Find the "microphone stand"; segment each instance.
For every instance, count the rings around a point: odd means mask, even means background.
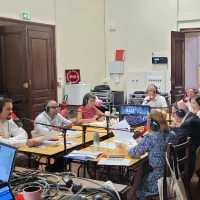
[[[56,126],[42,123],[36,122],[34,123],[37,124],[51,127],[60,129],[62,131],[64,139],[64,154],[67,155],[67,145],[66,136],[66,132],[67,130],[71,130],[76,131],[75,129],[71,129],[66,127],[60,126]],[[64,169],[65,172],[67,172],[67,159],[66,157],[64,164],[65,164]]]

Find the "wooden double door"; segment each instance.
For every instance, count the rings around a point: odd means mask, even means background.
[[[42,111],[44,102],[50,99],[57,99],[56,77],[55,54],[54,27],[48,26],[25,25],[19,24],[20,25],[1,26],[0,29],[0,92],[5,93],[14,100],[14,111],[18,117],[24,117],[34,119]]]

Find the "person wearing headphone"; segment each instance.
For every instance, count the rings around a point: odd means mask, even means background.
[[[148,158],[150,167],[148,172],[144,175],[140,186],[136,191],[136,197],[143,199],[148,196],[153,195],[158,193],[157,180],[164,176],[165,161],[166,157],[167,145],[168,143],[172,143],[174,137],[173,133],[169,131],[168,122],[167,124],[166,115],[161,111],[155,111],[157,110],[149,112],[151,113],[147,115],[147,130],[151,130],[152,134],[148,134],[144,136],[136,146],[130,148],[129,146],[123,143],[116,143],[116,146],[121,149],[128,154],[133,158],[138,158],[142,155],[148,152]],[[137,181],[139,170],[136,174],[135,180]]]
[[[73,125],[71,121],[65,118],[60,114],[59,113],[59,107],[56,101],[52,100],[48,100],[50,101],[45,102],[44,107],[44,111],[36,117],[35,122],[41,123],[49,125],[58,126],[63,126],[67,128],[71,128]],[[39,136],[44,135],[51,130],[60,131],[60,129],[38,124],[34,123],[34,132],[35,130],[34,136]]]
[[[6,98],[0,100],[0,142],[18,147],[25,146],[33,147],[34,146],[38,146],[38,141],[32,140],[33,139],[28,139],[28,136],[26,132],[23,128],[17,126],[13,120],[12,119],[13,106],[12,101],[13,103],[12,99]]]
[[[142,105],[150,105],[152,107],[167,107],[166,99],[162,96],[158,95],[160,94],[156,85],[152,84],[149,84],[147,88],[147,95],[144,99]]]
[[[197,89],[196,89],[192,87],[186,89],[185,98],[183,98],[184,103],[185,102],[189,109],[189,111],[193,112],[193,109],[191,105],[191,98],[193,98],[197,93]]]
[[[94,94],[88,93],[83,97],[83,102],[82,106],[80,106],[77,110],[77,116],[76,121],[78,124],[83,123],[89,123],[94,122],[98,120],[99,121],[103,121],[105,120],[104,113],[100,111],[100,110],[95,107],[96,97]]]
[[[187,106],[183,101],[179,101],[174,104],[172,108],[172,115],[176,123],[177,121],[180,125],[178,128],[174,129],[176,137],[176,141],[175,139],[173,143],[174,145],[183,143],[187,140],[187,136],[191,138],[190,143],[190,155],[189,174],[189,179],[191,179],[193,175],[194,171],[195,164],[196,158],[196,152],[198,148],[200,145],[200,136],[199,132],[200,128],[200,118],[192,113],[193,112],[190,112]]]

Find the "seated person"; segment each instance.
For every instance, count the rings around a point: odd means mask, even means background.
[[[73,125],[71,121],[66,119],[62,115],[58,113],[58,109],[59,107],[57,103],[53,100],[48,100],[44,105],[44,111],[36,117],[35,122],[56,126],[63,126],[67,128],[71,128]],[[34,129],[35,133],[34,136],[39,136],[44,135],[51,130],[60,131],[60,129],[59,128],[55,128],[48,126],[37,124],[35,123],[34,125]]]
[[[169,130],[168,124],[166,119],[166,115],[161,112],[157,111],[154,111],[147,115],[147,129],[151,130],[152,134],[149,134],[145,135],[142,139],[141,137],[137,139],[138,144],[134,147],[130,148],[130,147],[123,143],[116,143],[116,146],[121,149],[126,153],[130,155],[133,158],[137,158],[144,154],[148,152],[149,167],[150,166],[149,172],[144,175],[140,187],[136,190],[136,194],[138,198],[142,198],[142,199],[148,196],[157,194],[158,192],[158,187],[157,183],[158,179],[159,179],[164,176],[165,160],[166,158],[167,144],[172,142],[173,138],[174,138],[174,134],[171,132]]]
[[[28,136],[26,132],[23,128],[18,127],[15,123],[11,118],[13,106],[12,103],[13,102],[12,99],[6,98],[0,100],[0,142],[18,147],[24,146],[26,145],[30,147],[37,146],[38,144],[38,142],[34,140],[30,139],[28,139]]]
[[[191,98],[192,98],[197,94],[197,90],[194,88],[190,88],[192,87],[186,89],[185,98],[183,100],[188,107],[190,112],[194,112],[193,111],[191,104]]]
[[[166,101],[164,97],[159,95],[160,94],[156,86],[157,85],[151,84],[149,84],[147,88],[147,95],[149,95],[145,97],[143,102],[142,105],[150,105],[152,107],[167,107],[167,105]]]
[[[176,139],[174,142],[174,144],[180,144],[185,142],[188,136],[189,138],[190,136],[190,155],[189,174],[189,179],[191,179],[193,175],[195,165],[196,157],[196,152],[198,148],[200,145],[200,136],[199,132],[200,128],[200,121],[199,117],[190,112],[187,106],[183,101],[178,101],[180,102],[176,102],[172,108],[172,113],[174,120],[180,124],[180,127],[177,128],[173,131],[175,131]]]
[[[194,97],[190,98],[190,101],[193,112],[195,114],[200,118],[200,95],[195,95]]]
[[[83,123],[87,123],[94,122],[98,120],[99,121],[103,121],[105,120],[104,115],[105,117],[104,113],[99,110],[95,107],[96,96],[90,93],[87,93],[83,98],[83,102],[82,106],[80,106],[77,110],[77,116],[76,121],[78,124]]]

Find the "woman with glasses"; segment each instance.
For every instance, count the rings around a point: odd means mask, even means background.
[[[88,123],[98,121],[103,121],[105,120],[104,113],[103,113],[98,109],[95,107],[96,97],[96,96],[90,93],[87,93],[83,98],[83,102],[82,106],[80,106],[77,110],[77,116],[76,121],[78,124],[83,123]]]

